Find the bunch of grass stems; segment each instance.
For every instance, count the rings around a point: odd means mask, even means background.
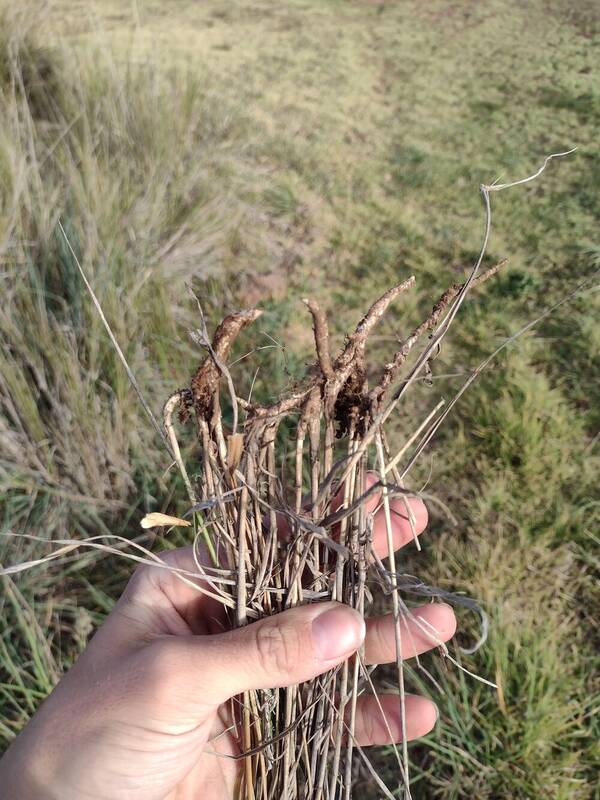
[[[173,395],[165,405],[165,425],[173,450],[186,479],[197,527],[196,546],[209,550],[209,563],[196,558],[207,589],[226,606],[231,626],[240,626],[301,604],[329,600],[347,604],[365,616],[373,599],[370,587],[374,582],[392,598],[396,637],[399,700],[404,728],[404,682],[401,619],[411,614],[398,592],[402,587],[434,595],[435,590],[408,583],[397,573],[392,539],[390,499],[409,495],[403,483],[416,454],[433,433],[441,404],[429,415],[397,454],[390,454],[383,425],[403,392],[388,393],[414,345],[438,327],[411,372],[415,377],[433,351],[444,325],[437,327],[445,312],[469,287],[455,284],[440,297],[431,314],[401,345],[374,388],[369,389],[366,378],[365,348],[369,335],[392,301],[412,287],[413,277],[385,292],[371,307],[334,361],[330,355],[327,318],[315,300],[305,300],[312,317],[317,358],[313,376],[298,391],[270,406],[251,405],[237,397],[225,362],[237,334],[261,314],[255,309],[226,316],[210,342],[203,324],[195,337],[209,351],[188,388]],[[241,796],[247,799],[331,800],[351,797],[354,751],[361,753],[353,736],[357,697],[374,687],[361,650],[348,661],[312,681],[282,689],[247,692],[235,702],[231,712],[243,760]],[[183,419],[194,418],[203,456],[199,497],[182,463],[172,417],[177,407]],[[389,566],[385,566],[372,549],[373,515],[365,512],[365,500],[376,491],[381,498],[388,536]],[[294,479],[289,481],[278,458],[276,439],[281,423],[292,416],[295,422]],[[226,433],[220,398],[223,377],[227,386],[234,419],[230,433]],[[408,793],[406,737],[402,755],[397,751],[401,787]],[[448,655],[435,631],[413,616],[413,623]],[[377,478],[367,481],[367,463],[374,455]],[[497,273],[502,261],[471,283],[481,283]],[[246,419],[238,432],[239,407]],[[415,451],[408,463],[403,463],[410,448]],[[409,503],[405,501],[407,517],[412,520]]]
[[[232,703],[231,720],[238,739],[242,763],[240,797],[249,800],[350,800],[355,757],[357,753],[384,797],[410,797],[405,711],[405,684],[402,657],[402,621],[408,618],[448,658],[455,663],[434,629],[427,629],[403,601],[401,591],[458,599],[398,573],[393,544],[390,500],[401,497],[415,534],[405,481],[407,474],[477,370],[445,409],[438,403],[396,454],[389,450],[384,423],[414,381],[423,374],[449,328],[468,291],[495,275],[504,261],[479,274],[489,236],[491,220],[490,192],[513,184],[482,186],[486,209],[485,235],[480,255],[465,284],[451,286],[438,300],[429,316],[405,338],[373,388],[368,385],[365,355],[368,338],[392,302],[414,285],[414,276],[393,287],[375,301],[334,359],[331,354],[327,317],[315,299],[304,300],[312,317],[316,361],[309,377],[294,391],[268,407],[239,399],[225,362],[238,334],[261,315],[257,308],[232,314],[223,320],[210,341],[199,302],[201,327],[193,336],[208,352],[187,389],[175,393],[165,405],[164,422],[173,455],[185,479],[196,521],[195,547],[204,541],[211,563],[196,560],[207,589],[225,605],[231,626],[238,627],[302,604],[328,600],[344,603],[366,616],[373,601],[373,585],[391,597],[395,630],[397,681],[403,735],[401,751],[394,747],[400,784],[392,791],[384,785],[353,736],[358,695],[375,689],[362,650],[334,669],[313,680],[286,688],[247,692]],[[199,498],[182,461],[172,417],[177,408],[183,421],[193,418],[203,457]],[[388,565],[372,549],[373,515],[365,511],[365,500],[377,491],[387,529]],[[276,444],[279,428],[285,420],[287,441],[294,441],[294,468],[291,480]],[[222,416],[221,388],[225,385],[234,420],[227,429]],[[425,339],[426,343],[407,369],[408,355]],[[376,479],[367,481],[367,465],[374,459]],[[529,182],[544,170],[552,155],[533,176],[514,183]]]
[[[412,520],[405,481],[408,473],[464,391],[503,348],[581,290],[582,286],[504,341],[468,378],[447,406],[441,402],[429,412],[397,453],[390,452],[385,432],[386,422],[413,383],[424,375],[469,291],[495,275],[505,260],[479,274],[491,227],[490,192],[533,181],[558,154],[549,156],[537,172],[517,182],[481,186],[487,212],[481,252],[465,283],[452,285],[434,305],[431,314],[404,339],[372,388],[368,386],[365,356],[368,338],[392,302],[415,285],[412,277],[387,291],[370,308],[334,359],[331,354],[327,318],[315,300],[305,300],[313,322],[316,362],[303,384],[271,406],[253,404],[238,397],[226,361],[240,331],[261,316],[257,309],[227,315],[210,339],[200,310],[201,327],[193,336],[208,352],[187,388],[171,395],[164,407],[163,425],[159,424],[140,391],[74,251],[70,249],[93,300],[144,408],[180,471],[188,493],[195,534],[196,574],[171,568],[176,577],[222,603],[234,628],[299,605],[327,600],[345,603],[367,617],[376,587],[391,599],[395,629],[397,681],[402,730],[406,733],[402,635],[408,618],[443,656],[462,669],[432,628],[411,612],[402,596],[440,597],[481,613],[483,634],[471,652],[484,641],[486,633],[485,617],[474,601],[427,585],[398,571],[393,548],[390,500],[404,497],[407,517]],[[251,691],[231,701],[231,730],[236,733],[241,761],[239,796],[246,800],[350,800],[355,759],[359,760],[384,798],[411,798],[406,739],[394,751],[398,766],[398,786],[387,788],[354,738],[357,698],[364,692],[375,692],[371,672],[361,650],[343,664],[313,680],[290,688]],[[160,558],[136,542],[121,539],[113,547],[93,537],[55,541],[58,550],[42,558],[1,569],[0,574],[13,574],[66,555],[82,546],[169,568]],[[173,422],[177,411],[182,421],[194,422],[200,447],[202,466],[199,482],[190,481]],[[373,515],[366,512],[366,500],[376,492],[386,521],[389,554],[385,564],[372,549]],[[293,477],[284,471],[288,461],[277,444],[278,430],[285,420],[286,441],[294,440]],[[146,526],[182,522],[176,518],[150,515]],[[225,386],[229,425],[225,421],[221,405]],[[376,477],[367,479],[367,465],[374,463]]]

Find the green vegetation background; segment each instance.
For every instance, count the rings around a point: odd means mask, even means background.
[[[254,393],[265,398],[285,389],[310,360],[310,324],[299,298],[312,293],[328,307],[338,341],[379,292],[414,272],[419,286],[384,322],[372,351],[373,370],[450,282],[462,279],[478,251],[484,226],[479,183],[520,178],[537,169],[546,154],[578,145],[577,154],[551,165],[538,182],[493,196],[494,226],[487,262],[510,256],[505,273],[467,304],[434,367],[431,385],[422,386],[395,417],[393,435],[397,442],[442,396],[449,400],[469,371],[504,338],[595,271],[599,261],[600,10],[593,0],[377,2],[306,0],[235,2],[76,0],[15,4],[2,1],[0,32],[0,530],[51,539],[111,532],[135,536],[144,510],[181,510],[182,492],[105,336],[56,226],[61,217],[143,389],[156,411],[172,389],[185,385],[199,357],[186,331],[196,324],[186,285],[191,283],[213,321],[227,308],[259,303],[267,312],[240,352],[262,347],[235,367],[235,378],[246,392],[259,366]],[[424,685],[441,707],[441,723],[425,744],[412,747],[415,798],[599,798],[598,546],[599,301],[593,289],[564,306],[502,355],[465,396],[413,476],[413,487],[425,484],[452,509],[457,525],[435,515],[422,555],[407,557],[406,569],[446,588],[468,592],[484,604],[491,618],[490,641],[464,665],[499,684],[498,692],[428,661],[446,694]],[[0,739],[8,744],[112,605],[130,570],[128,563],[86,555],[4,580],[0,602]],[[8,564],[48,553],[44,542],[2,536],[0,562]],[[394,764],[382,750],[373,756],[383,777]],[[473,620],[463,617],[463,639],[474,633]]]

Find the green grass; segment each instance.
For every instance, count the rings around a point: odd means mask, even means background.
[[[372,359],[376,365],[447,284],[463,277],[479,249],[484,223],[479,183],[523,177],[536,169],[546,154],[578,145],[577,154],[551,165],[540,181],[493,196],[494,224],[487,260],[511,257],[506,273],[466,305],[433,370],[434,381],[414,392],[395,421],[398,438],[442,396],[449,400],[465,374],[506,337],[598,268],[600,82],[595,71],[600,38],[600,17],[594,2],[384,3],[301,0],[241,3],[142,0],[133,3],[56,1],[44,19],[26,5],[7,4],[0,18],[0,505],[2,529],[52,538],[110,531],[134,535],[144,509],[177,509],[182,490],[171,473],[94,311],[56,224],[61,219],[151,405],[158,412],[169,391],[186,383],[199,356],[186,332],[196,324],[185,284],[192,284],[212,321],[225,309],[258,301],[267,311],[240,351],[280,343],[235,366],[235,379],[249,389],[255,362],[262,367],[254,391],[266,398],[301,374],[310,350],[311,330],[299,298],[311,292],[328,305],[337,337],[359,319],[368,302],[390,284],[415,273],[419,286],[382,325]],[[437,696],[442,722],[427,744],[414,746],[415,798],[594,798],[599,765],[597,587],[599,360],[598,293],[589,292],[564,306],[505,352],[467,394],[412,476],[414,487],[424,483],[451,507],[460,525],[435,518],[422,556],[407,556],[406,567],[430,581],[480,598],[491,618],[490,641],[464,666],[500,683],[501,694],[429,659],[447,694]],[[5,581],[0,620],[0,739],[8,743],[117,597],[130,568],[88,557]],[[11,563],[46,552],[42,545],[8,538],[0,543],[0,562]],[[394,768],[384,752],[377,754],[378,770]],[[468,640],[473,621],[464,616],[462,637]]]

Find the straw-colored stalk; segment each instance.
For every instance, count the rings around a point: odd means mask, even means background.
[[[404,679],[401,654],[401,618],[410,613],[400,597],[391,536],[390,498],[407,495],[398,466],[405,451],[434,426],[439,404],[396,457],[388,454],[382,425],[397,399],[389,393],[414,345],[435,329],[464,289],[464,285],[452,286],[436,303],[430,316],[411,333],[385,368],[377,385],[368,389],[364,356],[368,338],[392,302],[415,285],[412,277],[389,290],[372,305],[335,359],[331,357],[327,317],[314,298],[305,301],[313,320],[316,360],[313,376],[298,391],[268,407],[249,404],[236,396],[226,362],[236,337],[261,314],[255,309],[226,316],[209,343],[204,324],[197,338],[209,351],[187,389],[177,394],[182,420],[194,419],[201,448],[203,468],[198,498],[208,504],[200,519],[220,574],[231,578],[218,589],[226,597],[230,626],[239,626],[300,604],[332,599],[349,605],[365,616],[373,599],[366,579],[369,574],[392,596],[396,633],[398,684],[401,705],[404,709]],[[353,734],[357,697],[373,685],[360,653],[314,681],[284,689],[249,692],[235,701],[233,714],[240,739],[240,795],[248,800],[285,800],[350,798],[355,743]],[[371,548],[372,516],[365,511],[365,499],[376,492],[381,496],[390,542],[389,569],[376,559]],[[295,420],[294,468],[288,483],[274,445],[279,427],[286,417]],[[229,432],[222,415],[220,385],[227,384],[235,412]],[[172,397],[167,404],[167,428],[172,451],[180,458],[171,417],[175,405]],[[408,765],[405,739],[403,755],[398,754],[401,785],[408,794]],[[367,481],[367,460],[372,450],[377,455],[377,482]],[[476,282],[486,281],[496,273],[504,261],[485,272]],[[437,344],[431,339],[424,350],[431,353]],[[424,631],[436,644],[436,631]],[[239,426],[239,407],[243,409],[244,420]]]
[[[402,587],[431,596],[438,591],[414,582],[409,585],[397,571],[392,541],[390,498],[408,496],[404,477],[456,401],[441,412],[438,404],[396,455],[388,451],[384,423],[412,383],[425,372],[469,291],[495,275],[505,260],[480,274],[491,226],[490,193],[535,179],[554,156],[550,156],[534,175],[512,184],[482,186],[487,218],[481,252],[466,282],[449,288],[435,304],[430,315],[405,338],[373,387],[368,387],[365,355],[368,338],[391,304],[415,285],[414,276],[387,290],[370,308],[333,359],[326,315],[315,299],[304,300],[313,320],[316,365],[301,387],[267,407],[238,399],[226,363],[236,336],[261,315],[257,308],[232,314],[223,319],[210,342],[203,317],[196,338],[208,352],[187,389],[177,395],[182,419],[194,419],[202,453],[201,499],[207,506],[196,518],[210,547],[215,568],[230,578],[219,587],[232,627],[302,604],[329,599],[350,605],[363,615],[368,614],[374,584],[391,596],[395,625],[396,659],[402,730],[405,734],[405,685],[402,658],[402,618],[411,615],[401,596]],[[247,800],[349,800],[351,793],[354,752],[358,752],[385,797],[394,796],[378,777],[354,739],[354,721],[358,695],[374,688],[361,651],[349,660],[317,679],[288,688],[247,692],[232,705],[233,723],[240,736],[240,796]],[[377,491],[388,535],[388,565],[384,565],[372,549],[372,515],[366,512],[365,500]],[[294,467],[288,476],[275,445],[279,427],[287,419],[286,430],[294,430]],[[408,755],[404,734],[401,754],[396,749],[400,785],[393,791],[410,799]],[[219,387],[227,385],[234,420],[228,432],[222,413]],[[413,620],[450,661],[456,663],[434,632],[413,616]],[[176,459],[180,456],[170,416],[167,431]],[[408,357],[427,333],[429,338],[407,369]],[[367,462],[374,455],[377,480],[367,480]],[[170,398],[169,415],[176,407]]]

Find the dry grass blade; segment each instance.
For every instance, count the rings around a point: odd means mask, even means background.
[[[113,333],[109,323],[105,316],[100,303],[70,242],[65,231],[61,221],[59,219],[58,224],[59,229],[72,256],[84,283],[110,339],[112,344],[120,359],[127,374],[129,380],[136,393],[139,400],[151,423],[157,433],[163,442],[168,452],[171,452],[169,441],[146,400],[121,348]]]

